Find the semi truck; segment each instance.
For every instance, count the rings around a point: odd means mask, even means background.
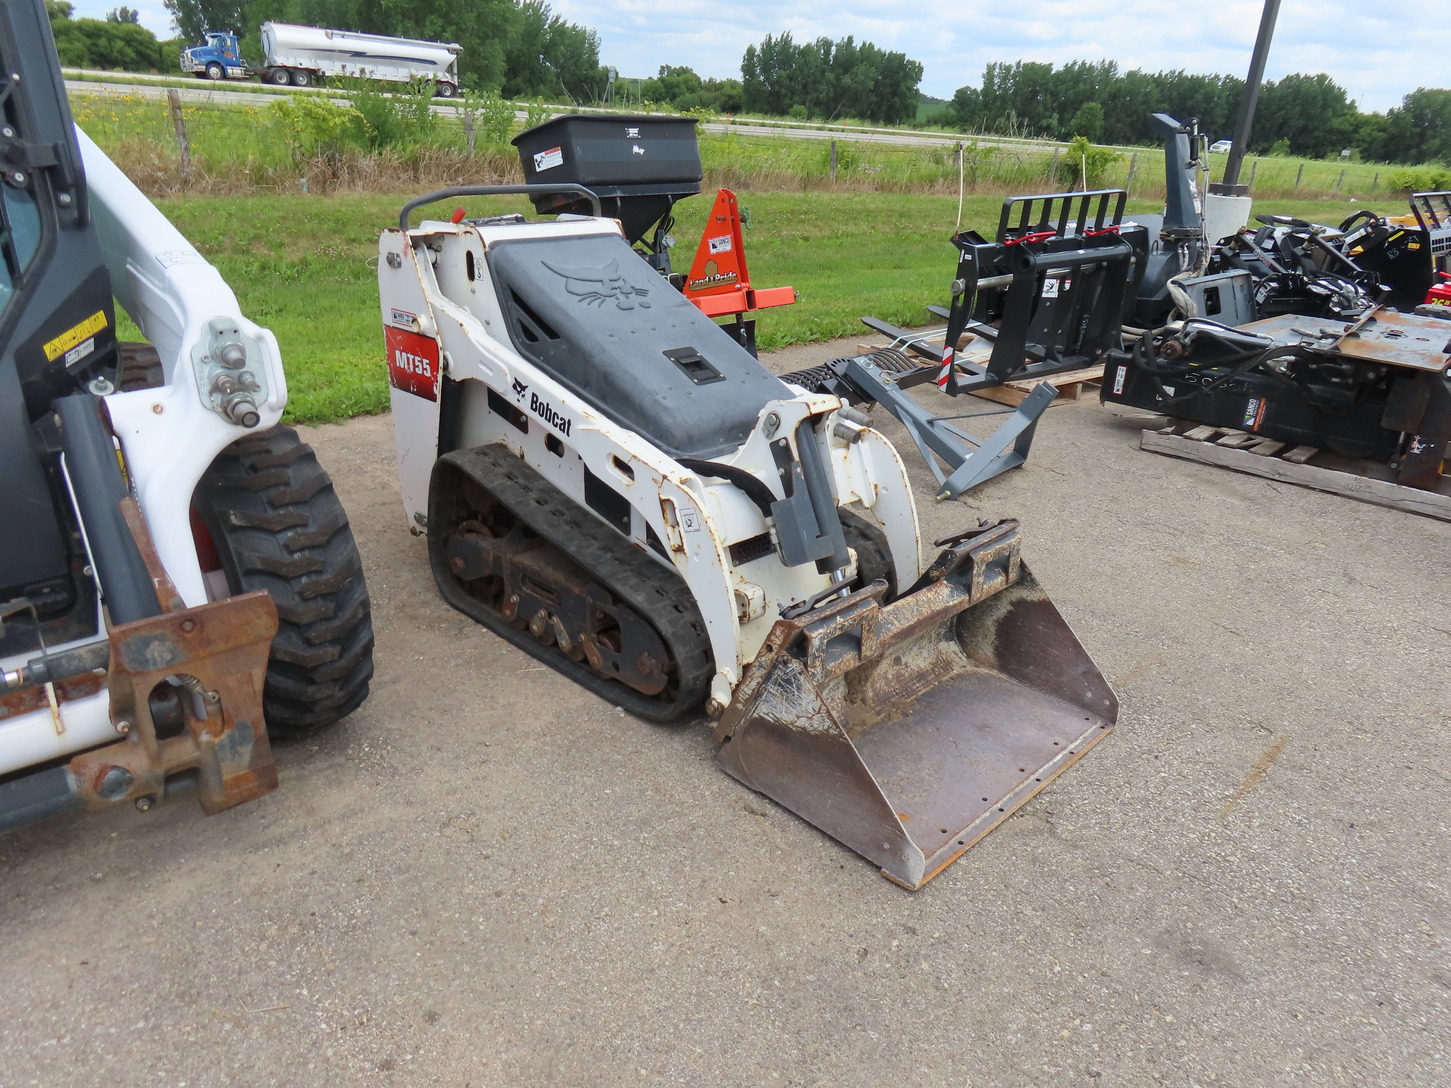
[[[207,30],[204,43],[183,50],[180,69],[211,80],[259,76],[265,83],[307,87],[327,77],[364,78],[393,82],[432,81],[438,97],[454,97],[458,92],[457,56],[462,49],[457,43],[445,43],[267,21],[259,30],[264,61],[260,68],[252,68],[243,59],[236,34],[230,31]]]

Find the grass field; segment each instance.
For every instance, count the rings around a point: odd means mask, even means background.
[[[162,209],[218,268],[236,292],[245,314],[276,332],[282,349],[290,387],[289,419],[298,422],[327,422],[384,410],[388,402],[374,264],[379,230],[393,222],[408,194],[179,197],[157,201]],[[753,224],[745,236],[752,280],[758,287],[793,285],[801,295],[797,304],[764,312],[758,329],[762,350],[865,333],[859,316],[873,315],[903,326],[928,322],[927,304],[945,302],[957,259],[949,240],[958,215],[956,198],[926,194],[737,193]],[[711,204],[704,195],[678,204],[676,266],[688,267]],[[1312,220],[1338,222],[1361,203],[1263,201],[1256,210],[1290,213]],[[966,201],[962,225],[992,232],[1002,197],[974,196]],[[466,202],[470,215],[529,210],[525,202],[497,199]],[[1384,213],[1404,212],[1403,202],[1369,205]],[[1155,201],[1134,201],[1133,211],[1158,211]],[[453,206],[440,204],[434,214],[444,217]]]
[[[425,140],[410,139],[407,126],[398,126],[399,142],[372,147],[360,118],[328,105],[328,95],[278,96],[280,103],[311,102],[322,112],[304,120],[305,133],[288,123],[278,103],[238,104],[227,92],[215,91],[210,101],[185,103],[180,110],[191,159],[182,163],[174,123],[163,100],[138,94],[72,93],[71,104],[79,123],[151,195],[249,192],[253,190],[329,192],[403,189],[417,183],[458,184],[485,174],[491,180],[520,179],[515,151],[500,132],[490,141],[477,126],[472,153],[462,119],[440,116]],[[986,144],[965,135],[955,144],[893,144],[871,141],[845,131],[826,140],[750,134],[732,130],[701,133],[700,146],[708,183],[746,190],[921,193],[956,194],[960,183],[970,194],[1059,191],[1079,185],[1078,167],[1062,150],[1039,144]],[[1388,198],[1393,168],[1383,164],[1249,157],[1242,175],[1262,198]],[[1161,150],[1127,149],[1087,186],[1127,187],[1135,197],[1161,197],[1165,177]],[[549,109],[537,103],[527,106],[536,121],[550,115]],[[1211,170],[1222,174],[1225,156],[1211,156]]]

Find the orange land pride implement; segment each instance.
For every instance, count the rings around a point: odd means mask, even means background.
[[[759,310],[796,302],[796,290],[791,287],[754,289],[750,281],[742,232],[741,214],[735,194],[729,189],[719,189],[691,267],[681,286],[685,297],[710,318],[730,318],[734,324],[726,327],[740,340],[746,334],[742,326]],[[754,333],[750,332],[750,341],[754,344]]]

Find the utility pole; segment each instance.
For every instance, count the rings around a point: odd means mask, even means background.
[[[1222,182],[1211,186],[1211,192],[1223,195],[1247,196],[1248,187],[1238,184],[1241,165],[1251,135],[1252,125],[1267,57],[1280,5],[1280,0],[1265,0],[1261,21],[1251,60],[1250,68],[1233,137],[1233,145],[1230,151]]]

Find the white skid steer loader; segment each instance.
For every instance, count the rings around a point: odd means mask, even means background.
[[[1111,689],[1020,559],[1016,521],[977,526],[937,545],[941,551],[923,566],[913,495],[899,454],[862,414],[835,395],[809,393],[776,377],[642,261],[585,188],[538,186],[449,189],[412,200],[380,241],[379,281],[403,499],[411,530],[427,536],[431,569],[447,602],[619,707],[658,722],[713,716],[723,768],[875,862],[892,881],[917,889],[1107,734],[1118,712]],[[544,222],[516,215],[409,223],[412,211],[434,201],[507,192],[588,201],[597,213]]]
[[[361,564],[343,509],[311,450],[280,419],[288,395],[277,342],[270,332],[246,319],[221,276],[71,120],[45,7],[37,0],[0,0],[0,399],[0,832],[61,811],[131,802],[140,810],[190,788],[209,814],[260,796],[278,785],[270,739],[302,733],[338,720],[364,701],[372,669],[372,628]],[[151,343],[117,343],[117,302]]]

